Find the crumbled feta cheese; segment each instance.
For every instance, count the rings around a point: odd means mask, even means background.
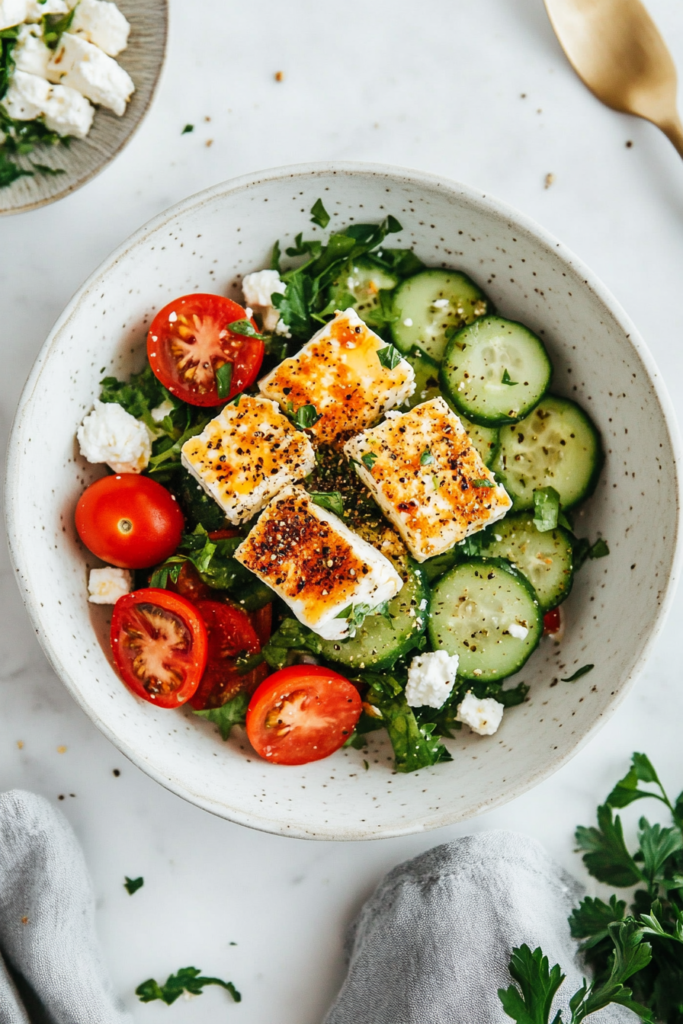
[[[151,445],[149,432],[145,424],[136,419],[117,403],[104,403],[96,401],[94,411],[89,414],[78,429],[77,436],[82,456],[92,463],[107,463],[115,473],[133,472],[138,473],[145,469],[151,456]]]
[[[281,321],[279,311],[272,305],[272,295],[277,294],[284,294],[286,290],[286,284],[281,279],[277,270],[267,269],[247,274],[242,281],[242,288],[245,299],[249,306],[255,307],[260,314],[264,330],[290,336],[288,327]]]
[[[433,306],[436,308],[445,308],[449,305],[449,301],[446,297],[441,299],[438,299],[433,302]]]
[[[174,407],[173,402],[166,398],[160,405],[151,410],[150,416],[155,423],[161,423],[165,417],[169,415],[173,411]]]
[[[403,320],[403,325],[407,327],[411,327],[413,326],[413,322],[412,318],[407,318]]]
[[[435,708],[440,708],[448,698],[455,682],[459,661],[458,655],[449,655],[444,649],[415,656],[408,669],[408,680],[405,691],[407,703],[413,707],[429,706]]]
[[[51,90],[50,83],[38,76],[21,71],[15,71],[11,79],[9,87],[2,101],[6,111],[11,118],[21,120],[32,120],[42,115],[49,101]]]
[[[108,566],[100,569],[91,569],[88,586],[90,602],[96,604],[115,604],[119,598],[130,592],[132,588],[132,574],[129,570]]]
[[[528,634],[529,630],[524,626],[516,622],[512,622],[508,627],[508,631],[511,636],[520,640],[524,640]]]
[[[419,611],[423,611],[426,610],[427,606],[428,603],[426,599],[422,599],[419,605]]]
[[[275,326],[275,333],[283,336],[288,339],[292,337],[289,327],[281,317],[277,322]]]
[[[71,7],[63,0],[28,0],[27,5],[27,9],[26,20],[30,22],[40,22],[43,16],[55,14],[67,14]]]
[[[27,0],[0,0],[0,31],[20,24],[26,20],[28,5]]]
[[[468,725],[472,731],[480,735],[493,735],[497,730],[502,720],[504,711],[504,705],[492,698],[478,699],[470,690],[459,705],[456,720]]]
[[[118,116],[122,116],[125,112],[127,102],[135,88],[132,80],[125,70],[112,58],[97,47],[78,36],[65,32],[48,66],[48,78],[52,81],[73,88],[92,101],[109,108]]]
[[[72,34],[79,35],[89,42],[96,45],[111,57],[115,57],[126,48],[131,25],[115,4],[106,0],[79,0],[72,23],[68,30]]]
[[[46,79],[48,63],[52,55],[51,51],[43,41],[41,25],[37,24],[23,24],[19,31],[16,44],[12,52],[12,57],[14,61],[16,70],[21,71],[41,77]]]
[[[95,109],[81,93],[67,86],[54,85],[45,112],[45,124],[51,130],[56,132],[62,136],[73,136],[79,138],[85,138],[90,130],[95,113]]]

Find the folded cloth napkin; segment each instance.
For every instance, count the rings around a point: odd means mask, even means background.
[[[335,1003],[325,1019],[325,1024],[510,1024],[496,993],[511,983],[508,967],[512,948],[527,943],[532,949],[540,945],[552,964],[559,963],[567,977],[554,1003],[553,1014],[561,1007],[568,1021],[567,1001],[579,987],[584,973],[566,919],[583,895],[582,887],[556,864],[535,840],[513,833],[493,830],[439,846],[394,869],[384,878],[349,930],[346,947],[349,972]],[[590,1017],[597,1024],[629,1024],[639,1019],[629,1010],[610,1007]]]
[[[17,789],[0,796],[0,1024],[131,1024],[133,1019],[118,1005],[105,969],[94,928],[94,895],[80,846],[66,818],[43,798]]]

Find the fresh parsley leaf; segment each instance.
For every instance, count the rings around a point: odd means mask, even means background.
[[[665,864],[673,855],[683,851],[683,835],[678,827],[663,827],[656,823],[652,825],[642,816],[639,822],[638,838],[643,865],[642,872],[652,892],[657,884],[664,881],[666,876],[663,872]]]
[[[177,583],[183,564],[187,559],[181,556],[174,560],[174,555],[165,563],[154,571],[150,578],[149,586],[155,588],[166,589],[168,586],[169,578],[173,583]]]
[[[124,887],[131,896],[140,889],[144,884],[144,878],[141,876],[135,879],[132,879],[125,875]]]
[[[648,966],[652,958],[652,949],[649,943],[643,942],[643,931],[635,921],[630,920],[620,923],[616,922],[609,925],[608,930],[615,948],[611,956],[609,977],[601,983],[596,981],[589,985],[584,981],[582,988],[570,999],[570,1008],[572,1012],[572,1024],[579,1024],[587,1016],[613,1003],[627,1007],[635,1012],[645,1021],[654,1022],[651,1011],[634,1000],[631,989],[626,987],[624,983]]]
[[[506,367],[503,373],[502,380],[501,378],[501,383],[510,386],[517,386],[518,382],[512,380]]]
[[[596,559],[608,556],[610,553],[608,545],[603,538],[599,538],[590,548],[588,552],[588,557],[592,559]]]
[[[140,1001],[144,1003],[160,1000],[171,1006],[185,991],[194,995],[201,995],[205,986],[214,985],[222,987],[228,991],[235,1002],[241,1002],[241,995],[237,990],[232,982],[226,982],[217,978],[201,976],[201,970],[193,967],[180,968],[176,974],[170,975],[165,983],[160,986],[154,979],[150,979],[138,986],[135,991]]]
[[[238,693],[236,696],[218,708],[214,708],[196,711],[194,713],[218,726],[221,736],[224,741],[228,739],[234,725],[244,725],[246,718],[246,712],[250,698],[247,693]]]
[[[383,615],[390,619],[388,611],[388,600],[379,605],[373,605],[365,603],[351,604],[338,613],[336,618],[348,620],[348,637],[353,638],[360,627],[369,615]]]
[[[533,951],[526,944],[513,949],[509,967],[510,973],[517,984],[497,991],[506,1014],[519,1024],[548,1024],[553,1000],[565,978],[557,964],[550,968],[548,959],[539,947]],[[554,1019],[553,1024],[562,1024],[559,1012]]]
[[[280,247],[279,240],[275,240],[271,254],[270,265],[270,269],[280,272],[281,249]]]
[[[420,457],[420,465],[422,466],[431,465],[435,460],[433,455],[427,447],[422,453]]]
[[[605,801],[613,808],[622,808],[637,800],[651,797],[659,800],[671,807],[656,772],[649,759],[645,754],[633,753],[631,767],[625,776],[619,780]],[[662,795],[651,791],[638,788],[638,782],[657,784]]]
[[[52,49],[56,49],[63,33],[67,32],[73,21],[75,14],[75,8],[64,15],[46,15],[42,17],[43,40],[48,47]]]
[[[189,123],[185,125],[185,126],[182,130],[181,135],[191,133],[194,131],[194,125]]]
[[[230,323],[226,326],[230,333],[259,340],[265,340],[265,335],[259,333],[248,319],[240,319]]]
[[[409,249],[399,249],[383,248],[380,250],[372,253],[372,260],[402,278],[412,276],[422,270],[426,265]]]
[[[546,532],[557,528],[560,512],[560,495],[553,486],[534,490],[534,516],[533,521],[536,528],[539,532]]]
[[[100,382],[100,400],[104,403],[118,403],[135,418],[142,419],[152,428],[158,427],[151,418],[150,412],[167,400],[175,404],[173,397],[161,384],[147,364],[143,371],[138,374],[133,374],[127,382],[121,381],[112,376],[103,378]]]
[[[33,171],[26,170],[20,167],[6,156],[0,147],[0,188],[11,185],[14,181],[23,176],[33,176]]]
[[[311,221],[323,229],[327,227],[331,218],[325,209],[321,199],[317,199],[310,211],[311,215]]]
[[[32,166],[35,172],[36,172],[50,176],[57,176],[67,173],[63,168],[53,168],[46,165],[34,163],[32,161]]]
[[[323,508],[328,510],[341,517],[344,515],[344,508],[342,494],[338,491],[332,492],[309,492],[309,496],[314,503]]]
[[[620,887],[628,887],[643,880],[643,875],[626,848],[621,821],[618,815],[613,819],[611,808],[606,804],[597,808],[598,828],[578,826],[575,835],[577,846],[585,852],[582,859],[588,871],[600,881]]]
[[[361,460],[371,471],[378,457],[378,456],[375,452],[366,452],[361,456]]]
[[[401,353],[393,345],[389,344],[376,351],[380,364],[391,371],[401,362],[402,358]]]
[[[228,361],[215,370],[215,375],[217,392],[220,399],[225,399],[229,397],[233,373],[233,363]]]
[[[581,950],[588,950],[609,937],[608,929],[610,924],[624,920],[626,909],[626,901],[616,899],[616,895],[612,895],[608,904],[598,898],[586,897],[579,906],[572,911],[569,920],[571,934],[574,938],[584,940],[581,945]]]
[[[318,635],[303,625],[296,618],[285,618],[262,649],[262,653],[268,665],[274,669],[280,669],[288,665],[293,651],[303,651],[318,655],[322,649],[322,641]]]
[[[311,404],[307,404],[294,411],[291,401],[288,406],[293,410],[291,414],[294,425],[303,430],[312,428],[322,417],[322,414],[318,414],[315,406]]]
[[[473,487],[478,488],[490,489],[495,487],[494,483],[487,479],[481,478],[479,479],[474,479],[472,482]]]
[[[565,678],[561,678],[561,681],[566,682],[574,682],[581,678],[588,673],[593,670],[594,666],[593,664],[586,664],[578,669],[569,677]]]
[[[530,688],[528,684],[521,682],[514,687],[506,689],[501,689],[496,693],[492,695],[496,701],[502,704],[506,708],[508,708],[520,705],[525,701]]]

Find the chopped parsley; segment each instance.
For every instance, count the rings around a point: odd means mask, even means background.
[[[315,406],[311,404],[304,405],[295,410],[293,402],[289,401],[286,408],[295,426],[301,429],[309,429],[322,418],[322,414],[318,414]]]
[[[217,392],[220,399],[228,398],[230,392],[233,373],[233,363],[228,361],[215,370],[215,376]]]
[[[333,492],[309,492],[309,496],[312,501],[319,506],[332,512],[341,517],[344,515],[344,507],[342,495],[338,490]]]
[[[578,669],[578,670],[569,677],[560,679],[565,682],[574,682],[576,681],[593,670],[594,666],[593,664],[586,664]]]
[[[420,457],[420,465],[424,466],[432,464],[435,460],[433,455],[427,447],[422,453]]]
[[[510,386],[517,386],[518,382],[512,380],[506,367],[504,371],[501,381],[501,383]]]
[[[246,712],[250,699],[247,693],[238,693],[235,697],[228,701],[220,707],[194,711],[194,713],[218,726],[222,739],[227,741],[234,725],[244,725],[246,718]]]
[[[571,530],[571,525],[562,511],[560,503],[560,495],[554,487],[551,486],[534,490],[534,514],[533,521],[536,528],[539,532],[547,532],[554,529],[559,525]]]
[[[311,215],[311,221],[323,229],[327,227],[331,218],[325,209],[321,199],[317,199],[310,211]]]
[[[184,134],[192,133],[194,130],[194,125],[192,124],[186,124],[184,128],[182,130],[181,135]]]
[[[375,452],[366,452],[361,456],[361,460],[371,471],[378,457],[378,456]]]
[[[474,479],[472,482],[473,487],[478,488],[494,488],[495,484],[491,481],[487,479],[482,478],[480,479]]]
[[[380,364],[391,371],[401,362],[402,357],[399,351],[393,345],[389,344],[376,351]]]
[[[231,333],[259,340],[265,340],[266,336],[259,333],[248,319],[241,319],[228,324],[227,328]]]
[[[235,1002],[241,1002],[241,995],[232,982],[227,982],[217,978],[201,976],[201,970],[193,967],[186,967],[178,970],[176,974],[170,975],[164,984],[160,985],[153,979],[149,979],[138,986],[135,991],[141,1002],[146,1003],[157,1000],[162,1001],[168,1005],[172,1005],[184,992],[194,995],[200,995],[205,987],[211,985],[217,985],[228,991]]]
[[[125,875],[124,887],[131,896],[140,889],[144,884],[144,879],[142,876],[132,879]]]

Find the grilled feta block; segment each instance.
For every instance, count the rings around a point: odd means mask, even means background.
[[[127,19],[114,3],[107,0],[80,0],[76,8],[74,17],[68,31],[73,34],[81,36],[87,41],[96,45],[108,55],[114,58],[127,47],[130,25]]]
[[[358,474],[403,539],[411,554],[420,562],[444,552],[469,535],[502,518],[510,508],[512,503],[504,488],[496,483],[493,475],[485,466],[458,418],[442,398],[438,397],[415,407],[407,413],[390,413],[385,422],[362,433],[345,444],[344,452],[355,463]]]
[[[191,438],[183,445],[181,456],[183,466],[194,476],[210,497],[218,503],[231,523],[238,524],[249,519],[286,486],[305,477],[315,467],[315,455],[307,435],[295,429],[279,410],[276,403],[267,399],[242,395],[238,404],[230,403],[206,426],[201,434]]]
[[[321,418],[311,429],[318,440],[330,444],[339,444],[378,420],[385,411],[401,404],[415,390],[414,371],[408,362],[401,358],[392,370],[381,362],[377,354],[388,345],[367,327],[352,309],[338,313],[294,356],[285,360],[258,383],[263,394],[277,401],[285,408],[313,405]]]
[[[335,515],[315,504],[303,488],[290,487],[280,493],[265,510],[248,536],[236,550],[235,557],[284,600],[301,622],[326,639],[337,640],[350,634],[348,615],[352,607],[360,605],[373,608],[394,597],[402,587],[403,581],[390,562],[371,545],[355,534]]]
[[[51,81],[74,89],[93,102],[109,108],[118,116],[122,116],[125,112],[127,102],[134,91],[134,83],[126,71],[111,57],[104,53],[101,49],[77,35],[64,33],[54,54],[48,65],[48,77]]]

